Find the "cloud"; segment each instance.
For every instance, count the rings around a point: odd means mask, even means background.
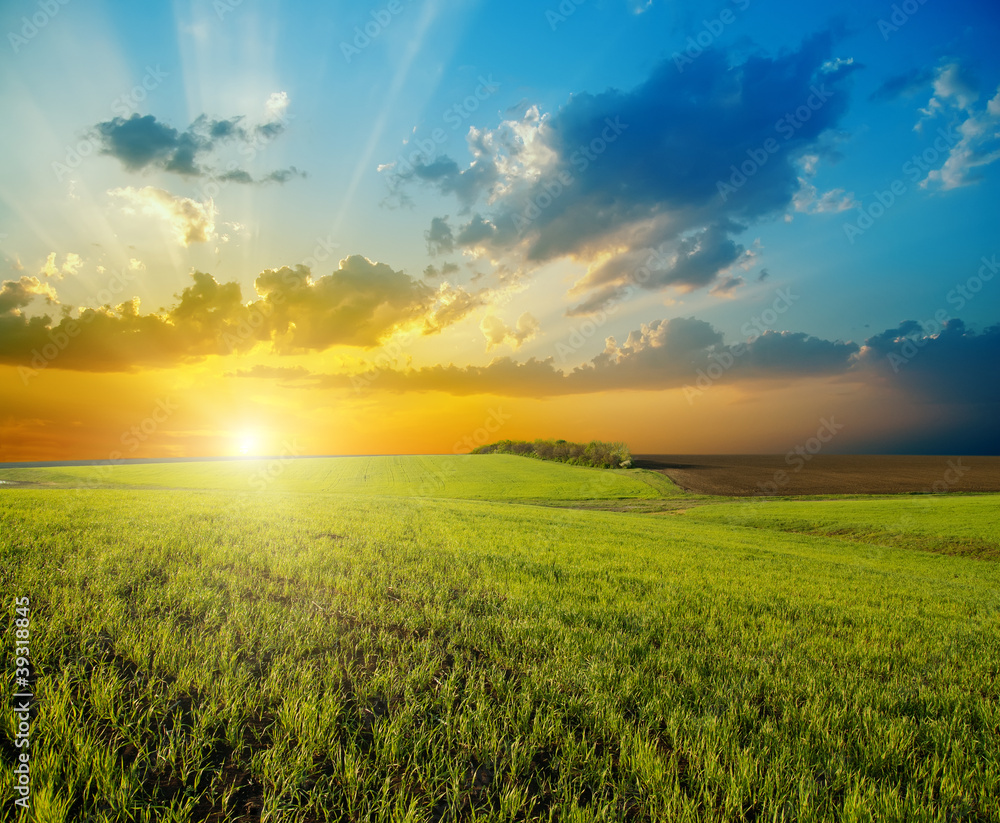
[[[800,187],[793,199],[793,204],[795,211],[809,214],[838,213],[860,206],[853,193],[847,194],[843,188],[832,189],[820,195],[816,187],[805,177],[799,177]]]
[[[423,234],[427,243],[428,254],[435,255],[445,253],[450,253],[454,251],[454,238],[450,227],[447,221],[448,215],[437,217],[432,218],[430,229]]]
[[[68,252],[61,270],[63,274],[76,275],[83,263],[82,258],[77,254],[72,252]]]
[[[915,68],[903,73],[889,77],[869,96],[869,100],[876,102],[886,102],[900,98],[912,96],[932,82],[936,71],[931,67],[924,66]]]
[[[271,93],[265,104],[265,109],[268,123],[280,123],[285,121],[287,117],[287,112],[290,102],[289,96],[285,91]]]
[[[959,62],[952,62],[944,65],[939,68],[934,78],[933,85],[934,96],[931,105],[953,104],[962,109],[968,110],[979,97],[978,81],[968,67]]]
[[[516,350],[524,343],[536,336],[540,327],[539,322],[528,312],[524,312],[518,319],[514,328],[508,327],[501,318],[491,314],[484,317],[480,324],[480,328],[486,338],[487,344],[486,350],[490,351],[506,343]]]
[[[472,293],[444,284],[437,290],[386,265],[355,254],[342,260],[334,272],[315,278],[305,265],[263,271],[255,280],[256,298],[245,303],[238,282],[220,283],[209,274],[198,271],[170,308],[143,314],[137,297],[113,307],[81,308],[76,318],[66,306],[57,321],[46,315],[27,318],[21,311],[37,295],[56,303],[55,293],[38,278],[24,276],[18,281],[5,281],[0,289],[0,363],[39,367],[35,352],[51,348],[54,340],[68,340],[51,363],[53,368],[89,371],[129,371],[141,367],[165,367],[200,360],[208,356],[244,353],[263,343],[278,355],[321,351],[336,345],[372,348],[400,329],[419,329],[425,334],[435,333],[488,301],[489,292]]]
[[[289,367],[279,366],[270,366],[258,364],[249,369],[238,369],[224,374],[225,377],[264,379],[302,380],[312,376],[312,371],[302,366]]]
[[[275,349],[285,353],[324,349],[336,344],[372,347],[396,328],[433,316],[440,297],[432,289],[383,263],[374,262],[361,255],[352,255],[340,261],[338,269],[328,275],[314,279],[306,266],[266,271],[254,281],[261,310],[267,313],[265,328],[273,332]],[[437,322],[444,322],[439,314]]]
[[[59,302],[57,294],[51,286],[35,277],[24,275],[18,280],[6,280],[0,286],[0,315],[8,313],[15,314],[21,309],[30,304],[35,297],[41,296],[50,304]]]
[[[51,252],[47,257],[45,262],[39,272],[39,274],[47,278],[62,279],[63,275],[56,262],[56,252]]]
[[[700,375],[727,363],[721,370],[721,382],[753,380],[791,380],[801,377],[844,374],[851,368],[852,358],[859,350],[857,344],[822,340],[802,333],[768,332],[747,343],[726,345],[722,334],[703,321],[691,317],[652,321],[631,332],[623,344],[618,344],[612,336],[605,341],[605,349],[586,364],[566,373],[558,368],[553,357],[517,362],[508,357],[499,357],[486,366],[439,365],[409,370],[387,370],[380,373],[379,389],[393,392],[438,391],[456,395],[484,394],[541,397],[604,392],[612,390],[659,390],[696,385]],[[351,386],[349,375],[318,376],[318,384],[338,388]]]
[[[898,386],[908,394],[929,403],[961,403],[1000,404],[1000,382],[995,379],[997,364],[1000,360],[1000,325],[995,325],[977,333],[967,328],[962,320],[954,318],[947,321],[941,329],[929,335],[917,321],[910,320],[866,340],[856,359],[858,367],[863,367],[884,382]]]
[[[65,255],[63,263],[61,267],[57,264],[57,256],[55,252],[51,252],[47,257],[45,262],[39,271],[39,275],[51,279],[62,280],[66,274],[77,275],[83,263],[82,258],[77,253],[70,252]]]
[[[424,277],[429,278],[433,278],[441,276],[445,276],[459,271],[459,267],[456,263],[446,262],[439,268],[433,265],[428,265],[423,272]]]
[[[102,143],[102,153],[116,157],[128,171],[141,171],[153,165],[181,173],[200,174],[199,170],[190,167],[192,150],[197,148],[198,144],[208,142],[203,139],[192,136],[185,138],[173,128],[159,122],[151,115],[142,116],[134,114],[128,119],[118,118],[97,124],[94,128]]]
[[[495,130],[470,129],[467,142],[472,161],[464,167],[448,156],[413,162],[410,168],[391,168],[390,186],[427,185],[456,198],[468,220],[449,231],[455,246],[506,259],[513,268],[532,267],[567,256],[591,266],[572,293],[584,299],[571,313],[594,311],[624,296],[634,274],[655,252],[664,266],[637,286],[650,290],[711,288],[741,256],[745,247],[735,239],[755,222],[786,213],[799,189],[800,159],[804,154],[824,155],[824,138],[847,110],[847,80],[860,66],[833,53],[835,36],[828,32],[807,39],[798,50],[771,57],[755,54],[736,66],[724,49],[708,48],[681,74],[669,59],[658,64],[643,83],[627,92],[612,88],[599,94],[579,93],[551,115],[530,106],[521,118],[503,121]],[[723,198],[719,187],[770,140],[777,148],[736,191]]]
[[[983,178],[986,167],[1000,159],[1000,85],[984,106],[976,107],[979,95],[974,78],[957,64],[951,63],[939,68],[934,83],[934,94],[926,108],[921,110],[924,117],[917,125],[918,129],[930,119],[946,116],[958,123],[951,128],[958,136],[941,168],[930,171],[921,183],[922,187],[948,190],[977,183]]]
[[[174,195],[163,189],[148,186],[140,189],[126,187],[109,190],[108,194],[124,201],[123,211],[128,214],[137,212],[166,221],[178,242],[185,247],[193,243],[203,243],[215,238],[215,207],[211,199],[203,203],[192,199]]]
[[[460,287],[455,287],[443,282],[437,293],[437,307],[425,320],[423,331],[424,335],[436,334],[445,328],[461,320],[474,310],[487,304],[491,293],[486,289],[481,289],[473,293],[468,292]]]
[[[955,318],[936,334],[925,334],[914,320],[866,339],[862,346],[849,341],[831,341],[792,331],[768,331],[743,343],[727,344],[721,333],[702,320],[680,317],[650,322],[629,333],[623,344],[609,336],[603,351],[583,365],[568,371],[559,368],[553,357],[518,362],[509,357],[498,357],[485,366],[435,365],[421,368],[381,370],[377,390],[398,393],[435,391],[459,396],[481,394],[518,397],[548,397],[622,390],[655,391],[675,388],[697,393],[714,384],[744,384],[765,380],[770,384],[790,384],[797,380],[824,377],[890,390],[907,405],[961,409],[970,420],[995,420],[1000,402],[1000,385],[992,378],[1000,353],[1000,323],[976,334]],[[349,374],[312,375],[317,386],[351,388]]]
[[[273,182],[283,184],[296,177],[306,178],[306,172],[300,170],[293,166],[288,167],[290,168],[273,171],[261,178],[258,182],[265,183]]]
[[[724,344],[722,335],[705,322],[694,318],[655,321],[631,332],[624,344],[618,345],[613,338],[607,338],[605,350],[588,364],[575,370],[568,378],[591,378],[588,382],[626,388],[661,388],[694,385],[700,375],[720,366],[725,382],[750,379],[788,379],[793,377],[837,374],[847,369],[851,356],[859,350],[856,344],[823,340],[803,333],[767,331],[748,342],[731,345]]]
[[[718,278],[731,267],[749,259],[750,255],[747,249],[730,238],[729,233],[739,229],[732,224],[713,225],[680,238],[670,253],[664,254],[661,250],[644,248],[618,254],[590,268],[584,276],[574,284],[570,291],[571,295],[592,292],[590,298],[568,310],[569,316],[593,313],[620,299],[637,282],[636,273],[643,269],[646,277],[641,284],[643,288],[650,289],[673,286],[682,291],[689,291],[716,283]]]
[[[289,101],[285,92],[271,94],[265,105],[265,120],[255,125],[247,125],[243,116],[218,120],[201,115],[182,132],[162,122],[152,115],[133,114],[128,118],[117,117],[94,125],[92,133],[100,148],[101,153],[118,159],[126,170],[133,172],[158,170],[186,177],[211,177],[226,181],[246,184],[275,182],[281,183],[305,174],[294,167],[271,172],[258,180],[232,160],[222,171],[218,153],[227,146],[235,147],[242,156],[254,156],[258,149],[285,131]]]
[[[727,296],[731,296],[732,292],[739,287],[745,284],[745,279],[741,276],[734,275],[718,282],[711,290],[712,295]]]

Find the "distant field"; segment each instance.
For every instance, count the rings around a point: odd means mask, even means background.
[[[963,492],[1000,492],[1000,457],[808,455],[780,455],[636,455],[636,465],[663,473],[685,490],[696,494],[746,496],[766,494],[789,495],[873,494],[917,493],[932,491]]]
[[[1000,559],[1000,496],[960,496],[943,497],[918,496],[897,498],[803,501],[776,500],[704,505],[685,510],[686,518],[708,523],[747,526],[759,529],[826,536],[858,541],[874,546],[901,547],[996,560]]]
[[[0,481],[19,486],[113,488],[168,488],[243,491],[287,491],[316,493],[363,494],[438,498],[506,500],[647,499],[660,497],[665,493],[684,494],[667,478],[655,472],[628,470],[616,471],[586,468],[507,455],[409,456],[314,458],[128,464],[16,469],[0,469]]]
[[[711,500],[681,493],[654,473],[613,473],[505,456],[303,460],[290,462],[264,491],[248,491],[251,463],[155,464],[114,468],[111,488],[90,489],[82,469],[2,470],[0,479],[40,485],[0,490],[0,566],[5,597],[30,596],[34,693],[39,697],[31,735],[34,820],[145,823],[211,821],[701,821],[993,821],[1000,806],[1000,576],[997,496],[932,496],[883,500]],[[0,711],[0,809],[12,808],[13,715]],[[616,500],[631,511],[584,511]],[[11,659],[13,634],[0,638],[3,660]],[[9,702],[14,684],[3,677],[0,698]]]

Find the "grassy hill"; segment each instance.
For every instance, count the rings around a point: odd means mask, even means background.
[[[654,472],[642,470],[600,470],[498,454],[492,455],[346,457],[127,464],[20,469],[0,469],[0,480],[37,484],[48,487],[121,488],[174,488],[218,490],[390,495],[466,499],[523,500],[654,499],[666,494],[685,495],[668,478]]]
[[[248,463],[118,466],[112,488],[0,490],[0,557],[7,596],[29,596],[37,714],[32,720],[32,797],[35,819],[118,821],[370,820],[893,821],[992,820],[1000,797],[1000,636],[1000,565],[987,561],[911,549],[905,536],[952,528],[958,536],[995,543],[996,497],[926,498],[896,532],[877,543],[832,531],[874,528],[902,510],[882,501],[708,502],[689,497],[683,514],[604,512],[516,503],[521,495],[572,505],[615,495],[675,494],[643,483],[639,476],[492,455],[478,458],[357,458],[291,461],[265,492],[246,492]],[[0,767],[0,803],[11,808],[13,777],[7,756]],[[0,748],[13,751],[13,715],[0,712]],[[425,474],[447,474],[431,496],[420,494]],[[5,660],[13,659],[13,633],[0,639]],[[82,470],[58,469],[62,482],[74,483]],[[14,685],[4,678],[0,696],[8,701]]]

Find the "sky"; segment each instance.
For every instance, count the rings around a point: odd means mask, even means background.
[[[457,453],[500,439],[624,440],[636,454],[785,453],[813,443],[830,453],[998,454],[1000,400],[1000,51],[1000,7],[982,0],[799,3],[758,0],[564,0],[547,4],[396,0],[361,2],[10,0],[0,6],[0,99],[9,117],[0,141],[0,461],[264,455]]]

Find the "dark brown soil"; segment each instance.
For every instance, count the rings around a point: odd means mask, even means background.
[[[1000,492],[1000,456],[958,457],[936,456],[828,455],[794,455],[635,455],[635,466],[662,472],[686,491],[702,494],[742,496],[763,495],[893,494],[943,492]]]

